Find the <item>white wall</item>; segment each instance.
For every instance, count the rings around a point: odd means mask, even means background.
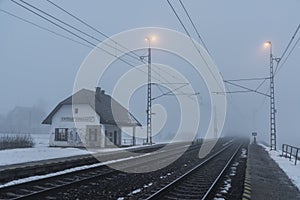
[[[81,146],[80,144],[72,143],[65,141],[56,141],[54,140],[55,134],[55,128],[65,128],[72,129],[76,128],[76,130],[80,136],[82,142],[85,143],[86,130],[86,126],[89,125],[99,125],[100,119],[100,117],[96,114],[91,106],[87,104],[74,104],[72,108],[72,105],[63,105],[56,113],[53,117],[52,122],[50,136],[50,140],[49,145],[52,146]],[[75,119],[80,119],[83,118],[94,118],[94,120],[92,121],[78,121]],[[76,109],[74,108],[78,108],[78,114],[75,114],[74,110]],[[74,121],[68,119],[72,119],[72,118],[76,120],[76,124]],[[103,135],[104,137],[104,131],[101,131]],[[73,111],[74,113],[74,117],[73,115]]]

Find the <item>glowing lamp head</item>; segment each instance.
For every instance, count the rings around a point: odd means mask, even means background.
[[[153,42],[156,41],[156,36],[149,36],[145,38],[145,41],[149,42]]]
[[[272,45],[271,41],[267,41],[264,43],[264,47],[266,47],[266,48],[271,46]]]

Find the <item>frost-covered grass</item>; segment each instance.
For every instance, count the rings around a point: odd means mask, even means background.
[[[3,134],[5,135],[0,135],[0,150],[8,149],[23,148],[33,147],[34,145],[34,141],[31,135],[29,134]]]

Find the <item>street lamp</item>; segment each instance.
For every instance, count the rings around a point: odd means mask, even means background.
[[[147,138],[146,143],[152,145],[152,122],[151,120],[152,110],[151,106],[152,107],[151,87],[151,42],[153,42],[157,39],[156,38],[155,36],[149,36],[145,38],[145,41],[147,41],[149,45],[148,48],[148,76],[147,93],[147,111],[146,109],[147,117]]]
[[[280,58],[276,58],[273,56],[272,49],[272,45],[271,41],[266,41],[264,44],[265,47],[269,47],[270,49],[270,145],[271,149],[269,150],[276,150],[276,118],[275,97],[275,93],[274,68],[274,59],[277,63],[277,67],[280,61]]]

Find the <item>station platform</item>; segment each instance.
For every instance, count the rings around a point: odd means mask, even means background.
[[[262,146],[255,144],[250,144],[248,148],[248,156],[246,174],[244,186],[243,200],[251,199],[252,200],[300,200],[300,193],[298,189],[291,181],[281,168],[279,167],[277,163],[273,160]]]

